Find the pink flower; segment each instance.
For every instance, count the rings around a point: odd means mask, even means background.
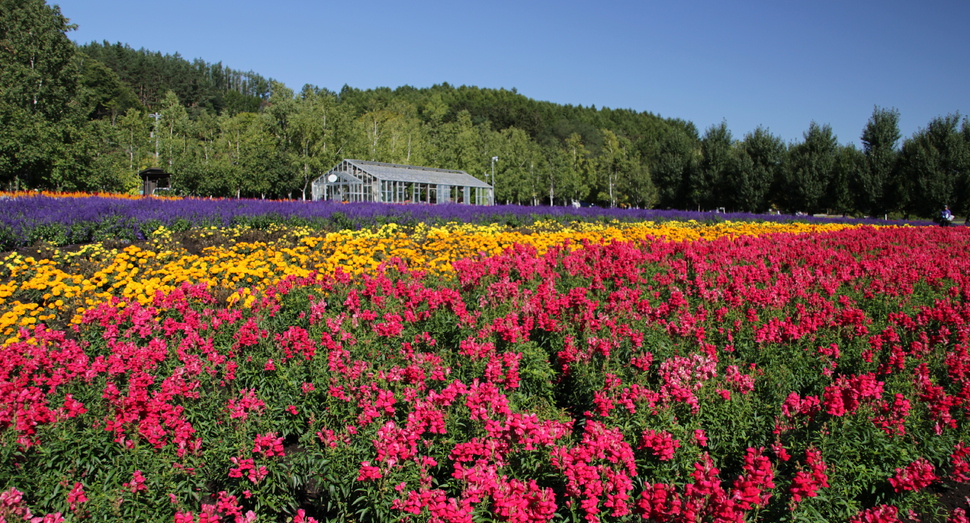
[[[299,509],[293,519],[293,523],[320,523],[315,518],[311,517],[305,515],[305,510]]]
[[[364,461],[361,465],[357,479],[357,481],[368,481],[380,479],[382,476],[380,469],[377,467],[371,466],[369,461]]]
[[[254,441],[253,453],[261,453],[263,457],[284,456],[283,440],[283,436],[277,436],[275,432],[270,432],[262,435],[257,435]]]
[[[872,418],[872,422],[878,427],[882,429],[887,435],[903,435],[906,433],[905,428],[905,420],[909,413],[910,409],[910,403],[901,393],[895,393],[892,405],[884,401],[877,409],[877,414]]]
[[[776,441],[772,446],[772,450],[775,454],[778,459],[782,461],[788,461],[791,457],[784,446],[780,441]]]
[[[662,522],[667,521],[672,521],[677,516],[681,516],[681,499],[679,495],[676,491],[675,487],[658,483],[651,486],[648,484],[645,486],[637,505],[643,518],[647,520]]]
[[[240,393],[241,397],[238,399],[230,399],[228,403],[228,410],[232,419],[247,419],[250,412],[261,414],[265,411],[265,404],[256,396],[255,389],[243,389]]]
[[[694,436],[696,443],[700,446],[707,446],[708,442],[705,431],[702,429],[696,429],[694,432]]]
[[[890,505],[879,505],[879,506],[861,511],[855,516],[849,520],[849,523],[899,523],[898,512],[898,508]]]
[[[882,396],[884,382],[876,380],[873,374],[865,374],[856,376],[840,376],[833,385],[827,386],[823,395],[827,413],[834,416],[851,415],[857,410],[863,401],[873,402]]]
[[[749,448],[745,457],[744,474],[736,480],[732,494],[732,498],[741,510],[749,510],[754,506],[765,506],[772,495],[764,492],[775,488],[774,480],[774,473],[769,459],[762,455],[763,448],[756,449]]]
[[[218,497],[215,507],[216,511],[226,516],[235,516],[237,521],[242,517],[242,508],[239,504],[236,496],[231,495],[224,491],[220,491]]]
[[[148,488],[145,484],[145,478],[140,470],[136,470],[133,474],[133,477],[131,481],[122,485],[133,493],[135,493],[148,490]]]
[[[798,504],[804,497],[816,497],[819,489],[828,487],[827,478],[825,471],[827,467],[821,458],[821,452],[813,447],[806,449],[806,457],[805,461],[809,468],[809,472],[802,471],[798,471],[793,479],[790,491],[793,503]]]
[[[21,492],[14,488],[12,488],[0,493],[0,521],[29,521],[32,523],[62,523],[64,520],[60,513],[51,513],[44,516],[34,516],[24,500]]]
[[[960,442],[955,445],[954,451],[951,455],[951,462],[953,466],[953,470],[950,477],[956,481],[964,483],[970,482],[970,462],[967,461],[970,456],[970,446]]]
[[[78,505],[89,501],[85,494],[83,486],[80,482],[76,482],[74,486],[67,496],[67,500],[70,505],[71,511],[76,511]]]
[[[75,399],[72,394],[66,394],[63,408],[64,416],[70,418],[78,416],[88,411],[85,407],[83,403]]]
[[[741,373],[736,365],[731,365],[727,367],[725,377],[736,391],[742,394],[747,394],[754,390],[754,378],[749,375]]]
[[[244,474],[252,483],[257,484],[268,475],[268,469],[264,466],[257,467],[253,459],[245,459],[231,456],[230,461],[238,466],[229,470],[228,476],[232,478],[241,478]]]
[[[642,440],[639,448],[649,448],[660,461],[668,461],[674,458],[675,449],[680,447],[679,440],[674,439],[670,434],[665,431],[657,432],[652,429],[646,429],[642,435]]]
[[[947,523],[970,523],[970,518],[968,518],[965,510],[961,508],[955,508],[952,513],[950,517],[947,519]]]
[[[893,487],[895,492],[910,491],[919,491],[939,479],[935,474],[933,465],[927,460],[921,457],[904,468],[897,468],[893,477],[888,480]]]

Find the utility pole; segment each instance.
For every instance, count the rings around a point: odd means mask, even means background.
[[[493,192],[493,205],[497,196],[496,188],[495,173],[495,162],[500,158],[497,156],[493,156],[491,159],[492,178]]]
[[[149,115],[151,117],[155,120],[154,130],[152,131],[152,135],[155,139],[155,165],[158,166],[159,164],[159,142],[157,128],[158,122],[162,115],[156,112]]]

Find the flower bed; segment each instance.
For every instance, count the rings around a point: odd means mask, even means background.
[[[962,509],[944,510],[937,493],[970,482],[970,352],[969,232],[942,228],[841,228],[808,233],[706,234],[690,241],[670,241],[652,233],[601,241],[515,243],[505,251],[452,249],[453,262],[413,272],[389,250],[377,269],[352,263],[329,272],[303,272],[258,286],[249,294],[221,295],[226,276],[214,271],[218,284],[181,280],[147,300],[120,297],[139,260],[165,258],[159,250],[128,251],[124,271],[106,284],[116,294],[81,311],[79,321],[54,331],[37,325],[0,349],[0,515],[21,516],[27,511],[68,518],[195,521],[484,521],[900,521],[909,519],[965,521]],[[434,261],[437,238],[428,233],[411,247]],[[268,247],[236,241],[239,254]]]
[[[157,292],[169,293],[183,283],[206,283],[212,292],[232,305],[253,300],[252,293],[287,276],[307,276],[313,271],[330,274],[338,268],[354,274],[375,270],[382,261],[394,257],[405,259],[414,266],[433,273],[450,272],[452,261],[481,253],[497,254],[516,244],[532,245],[543,253],[549,246],[587,241],[595,243],[663,238],[674,241],[781,232],[797,233],[845,228],[842,224],[727,222],[705,227],[695,222],[577,223],[565,226],[557,222],[538,222],[527,228],[450,223],[439,226],[402,227],[390,224],[378,228],[321,233],[308,229],[271,226],[259,231],[245,226],[223,229],[212,227],[175,233],[163,227],[154,231],[149,242],[134,244],[115,241],[85,245],[68,251],[45,246],[7,255],[0,269],[0,341],[16,339],[17,329],[42,323],[59,326],[80,321],[83,311],[115,297],[148,305]]]
[[[57,246],[94,242],[110,239],[134,241],[144,240],[161,226],[177,231],[200,227],[241,225],[260,228],[276,225],[303,226],[318,230],[360,229],[386,224],[411,225],[456,222],[484,225],[496,223],[513,226],[525,226],[538,221],[577,222],[640,222],[691,221],[713,223],[725,221],[792,222],[823,224],[838,223],[900,225],[905,223],[869,219],[861,220],[820,217],[677,211],[645,209],[616,209],[528,206],[409,205],[371,203],[341,203],[325,201],[284,201],[192,198],[172,199],[43,194],[31,195],[16,193],[5,197],[0,193],[0,251],[29,246],[41,241]]]

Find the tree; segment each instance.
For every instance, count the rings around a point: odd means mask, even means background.
[[[650,207],[656,202],[657,194],[647,169],[641,162],[638,154],[630,140],[607,129],[602,129],[603,144],[600,156],[596,160],[598,201],[603,202],[610,207],[623,206]]]
[[[64,186],[64,180],[72,175],[67,171],[73,159],[70,155],[79,151],[75,145],[81,141],[83,118],[80,114],[78,101],[79,78],[74,45],[65,34],[74,28],[56,6],[50,7],[42,0],[0,0],[0,120],[0,186],[11,188],[56,188]]]
[[[858,170],[853,183],[857,197],[856,205],[864,213],[875,216],[887,213],[899,205],[893,198],[895,193],[892,189],[893,178],[899,156],[897,147],[901,134],[898,126],[899,118],[899,111],[895,109],[886,109],[875,107],[872,115],[863,131],[861,138],[865,160],[864,168]]]
[[[74,164],[68,170],[71,176],[65,176],[63,188],[104,192],[136,192],[140,183],[137,172],[144,168],[156,165],[154,154],[154,141],[149,137],[155,122],[142,111],[132,108],[113,121],[108,118],[89,120],[80,130],[81,138],[71,145]]]
[[[829,186],[835,166],[838,142],[829,125],[821,125],[813,121],[804,136],[804,142],[793,146],[790,151],[787,172],[787,192],[789,196],[788,207],[790,211],[800,211],[815,214],[826,210],[826,195],[830,190]]]
[[[653,182],[648,169],[640,160],[637,155],[634,153],[625,159],[620,170],[621,175],[618,180],[618,204],[622,207],[653,208],[658,200],[658,192]]]
[[[620,172],[626,156],[626,149],[621,145],[620,138],[612,131],[608,129],[601,130],[603,137],[603,146],[602,153],[597,162],[597,180],[600,193],[595,199],[608,202],[608,206],[612,208],[617,206],[617,187],[620,176]]]
[[[336,97],[329,91],[315,89],[306,85],[297,99],[291,127],[293,147],[293,168],[299,173],[299,182],[302,199],[307,199],[307,191],[312,180],[321,175],[338,162],[341,149],[337,143],[337,129],[341,121],[336,104]]]
[[[692,176],[697,164],[697,156],[699,152],[698,140],[696,130],[690,123],[683,126],[676,125],[670,126],[665,134],[660,138],[657,156],[653,163],[651,171],[658,193],[658,205],[664,208],[687,208],[687,202],[686,193],[687,181]]]
[[[426,146],[426,139],[423,126],[417,115],[417,109],[415,105],[402,100],[392,103],[389,108],[393,116],[386,124],[386,148],[383,157],[386,162],[409,165],[426,165],[427,160],[425,152]]]
[[[106,118],[89,121],[84,130],[86,147],[85,160],[90,163],[87,176],[77,179],[77,189],[101,192],[110,192],[133,193],[139,188],[140,180],[137,175],[142,157],[139,148],[129,149],[131,142],[125,144],[125,139],[132,137],[123,126],[113,124]],[[150,127],[146,123],[143,134],[147,139],[147,131]],[[126,116],[122,116],[118,121],[124,121]]]
[[[225,172],[222,168],[222,160],[219,156],[221,131],[224,121],[229,119],[225,114],[218,116],[205,112],[189,122],[185,129],[186,137],[186,147],[178,161],[171,172],[175,173],[174,184],[180,193],[210,196],[214,195],[212,182],[222,178]]]
[[[191,120],[186,110],[181,104],[176,94],[172,91],[167,91],[164,96],[160,110],[154,114],[155,121],[153,125],[152,138],[155,142],[155,167],[163,167],[167,165],[170,169],[179,164],[185,159],[189,151],[189,136],[191,128]]]
[[[785,157],[786,148],[781,138],[773,135],[760,125],[755,131],[747,134],[744,139],[737,147],[734,158],[734,164],[725,180],[725,186],[730,195],[733,209],[748,212],[763,212],[768,209],[771,188],[778,182]]]
[[[524,130],[513,127],[509,127],[499,132],[500,140],[497,149],[499,160],[496,164],[496,178],[502,181],[498,185],[499,193],[496,198],[504,197],[506,201],[536,205],[540,197],[541,190],[539,179],[539,174],[544,164],[541,148],[535,142],[531,141]]]
[[[131,87],[122,81],[115,72],[102,63],[79,52],[77,55],[80,72],[81,94],[80,98],[84,113],[90,119],[108,118],[113,124],[119,116],[124,114],[130,109],[144,109]]]
[[[588,151],[582,140],[582,136],[578,133],[573,133],[566,139],[565,147],[562,151],[563,159],[559,164],[563,166],[559,173],[559,182],[560,192],[563,197],[572,200],[583,200],[588,196],[590,188],[590,180],[593,175],[593,164]]]
[[[687,191],[690,203],[699,208],[713,209],[726,203],[723,193],[720,189],[724,187],[724,183],[732,163],[732,148],[733,138],[724,120],[719,124],[708,128],[701,140],[701,156],[699,168],[693,171],[691,176],[687,176],[688,184]]]
[[[152,161],[147,158],[154,157],[154,151],[151,136],[153,122],[151,118],[142,111],[133,108],[128,110],[119,118],[116,127],[117,133],[117,143],[120,151],[126,160],[125,168],[129,171],[135,171],[149,166]]]
[[[970,210],[966,201],[966,189],[970,162],[966,140],[968,123],[964,120],[962,132],[958,128],[960,120],[959,114],[934,118],[926,128],[918,131],[911,139],[904,141],[901,154],[901,168],[908,198],[908,209],[916,215],[926,217],[935,217],[946,204],[959,214],[965,214]]]
[[[854,144],[837,146],[836,156],[827,194],[827,207],[830,213],[845,215],[852,211],[855,206],[856,195],[852,189],[852,181],[860,178],[860,172],[865,169],[865,156],[863,152],[856,148]]]
[[[457,169],[472,173],[479,172],[484,172],[484,159],[480,145],[480,134],[475,128],[470,114],[466,111],[461,111],[458,115],[454,146],[455,152],[454,157]]]

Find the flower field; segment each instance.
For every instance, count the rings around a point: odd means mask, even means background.
[[[57,246],[112,240],[142,241],[161,226],[176,232],[195,227],[228,227],[236,225],[264,228],[272,224],[333,230],[359,229],[378,224],[394,224],[399,226],[432,225],[459,223],[484,225],[499,224],[514,226],[528,225],[538,221],[553,221],[565,224],[576,222],[619,222],[624,223],[684,221],[708,222],[735,221],[769,222],[782,224],[792,221],[792,216],[678,211],[645,209],[613,209],[554,207],[443,205],[398,205],[362,202],[351,205],[325,201],[217,200],[193,198],[171,199],[134,197],[123,195],[90,195],[47,193],[0,193],[0,251],[26,247],[41,241]],[[800,217],[799,222],[821,224],[839,224],[847,220],[827,217]],[[852,221],[857,224],[927,224],[931,222],[909,222],[866,219]]]
[[[970,229],[775,222],[608,221],[568,222],[549,220],[517,224],[419,223],[327,231],[293,223],[256,228],[241,223],[177,230],[161,225],[140,238],[69,246],[35,244],[0,259],[0,521],[416,521],[894,522],[966,522],[970,461]]]

